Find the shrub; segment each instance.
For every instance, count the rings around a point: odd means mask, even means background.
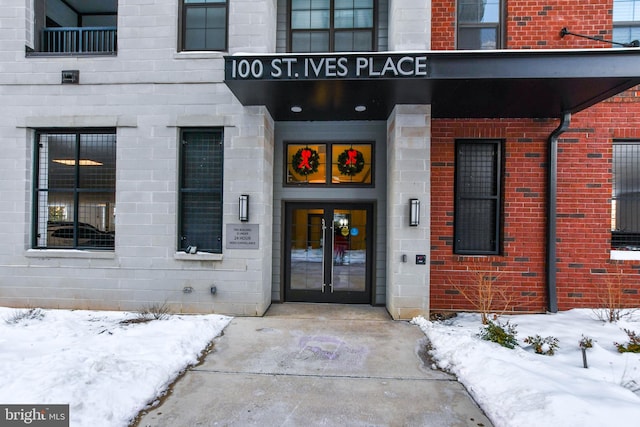
[[[588,349],[593,347],[593,341],[591,338],[583,336],[582,334],[582,338],[579,342],[579,347],[582,349]]]
[[[504,347],[512,349],[518,345],[517,340],[515,337],[517,335],[516,326],[518,325],[513,325],[508,322],[502,324],[499,322],[494,322],[490,320],[487,320],[487,324],[483,327],[478,335],[481,339],[497,343]]]
[[[550,355],[554,355],[556,351],[559,347],[558,339],[554,337],[550,336],[543,338],[539,335],[534,336],[529,336],[524,339],[524,343],[531,344],[536,354]]]
[[[42,320],[45,316],[44,312],[39,308],[29,308],[29,309],[17,311],[9,318],[4,321],[8,324],[17,324],[23,321],[28,320]]]
[[[625,333],[629,336],[629,342],[626,344],[621,344],[616,342],[614,343],[619,353],[629,352],[636,353],[640,353],[640,337],[633,331],[624,328]]]

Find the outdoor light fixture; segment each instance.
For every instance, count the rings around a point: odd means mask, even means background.
[[[302,107],[297,105],[295,105],[290,108],[290,110],[294,113],[298,113],[302,112]]]
[[[249,221],[249,195],[240,195],[239,200],[239,219],[240,221],[245,222]]]
[[[354,109],[357,112],[363,112],[367,110],[367,107],[364,105],[356,105]]]
[[[420,201],[417,199],[413,198],[409,200],[410,209],[409,224],[411,226],[418,226],[419,224],[420,208]]]

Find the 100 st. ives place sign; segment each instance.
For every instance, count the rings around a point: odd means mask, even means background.
[[[428,77],[430,73],[428,57],[423,54],[395,54],[391,55],[381,54],[345,54],[341,55],[303,55],[261,56],[225,56],[225,80],[274,80],[345,79],[406,78]]]

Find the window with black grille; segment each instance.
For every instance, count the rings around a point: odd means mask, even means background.
[[[40,131],[36,133],[36,166],[34,182],[35,205],[34,214],[33,247],[38,248],[102,249],[114,249],[115,235],[116,138],[115,130],[73,130]]]
[[[457,254],[498,254],[500,250],[501,175],[502,171],[502,159],[501,148],[502,144],[500,140],[457,140],[456,145],[455,174],[454,250]]]
[[[184,129],[181,133],[179,209],[179,250],[185,250],[188,246],[197,247],[198,251],[217,253],[222,253],[223,177],[223,134],[222,129]]]
[[[640,250],[640,141],[614,141],[613,148],[612,191],[611,223],[612,235],[612,248],[626,250]]]

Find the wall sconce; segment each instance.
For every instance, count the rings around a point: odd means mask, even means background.
[[[239,198],[239,219],[241,222],[245,222],[249,221],[249,195],[240,195]]]
[[[410,210],[409,225],[412,226],[418,226],[419,224],[420,210],[420,201],[417,199],[413,199],[413,198],[409,200]]]

